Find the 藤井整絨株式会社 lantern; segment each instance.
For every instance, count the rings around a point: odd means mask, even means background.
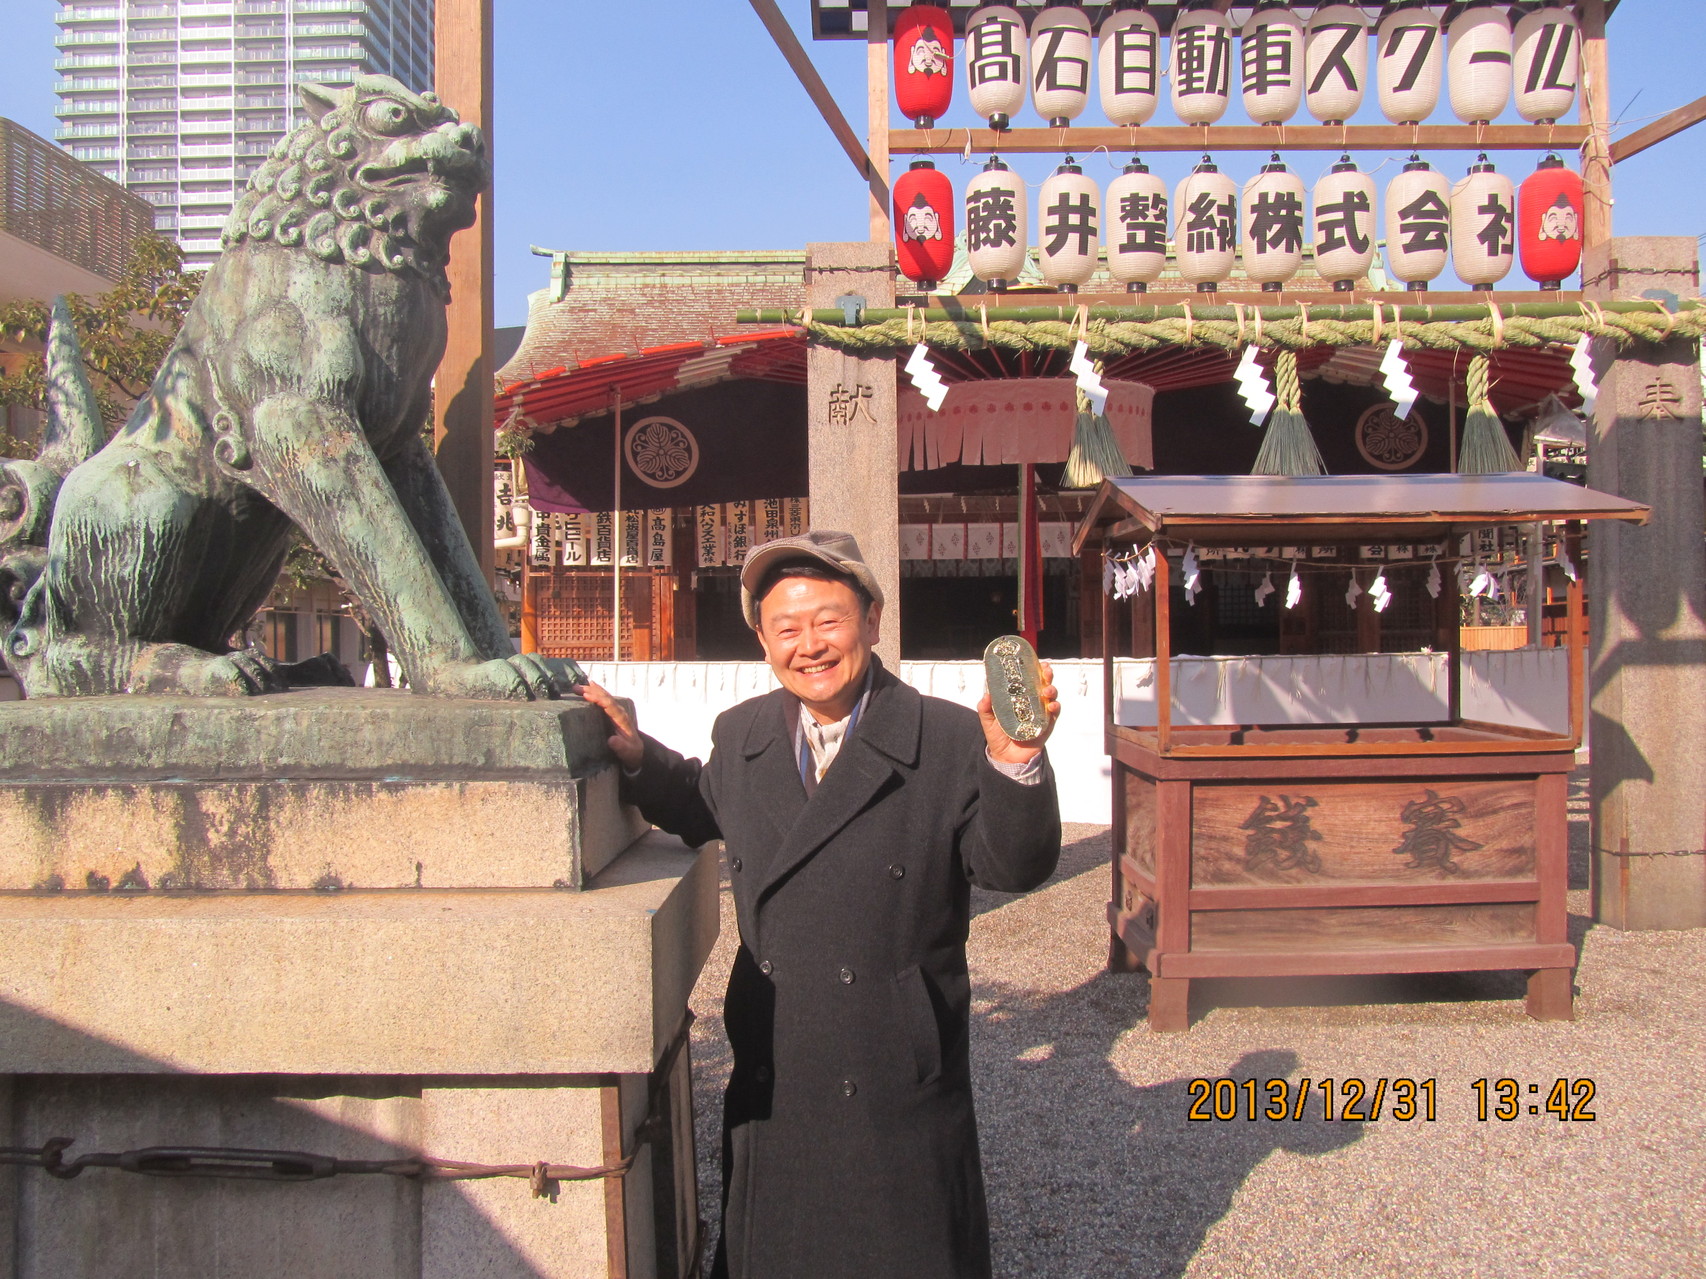
[[[1335,291],[1352,291],[1371,268],[1376,250],[1375,183],[1370,176],[1361,172],[1347,154],[1316,182],[1313,194],[1314,263],[1318,275],[1331,283]]]
[[[965,196],[965,223],[969,261],[974,275],[999,293],[1017,280],[1025,265],[1028,239],[1026,188],[1022,179],[994,155],[982,170],[967,186]]]
[[[1161,66],[1161,42],[1157,23],[1151,15],[1139,10],[1122,10],[1110,14],[1103,22],[1099,32],[1098,67],[1100,100],[1104,113],[1112,124],[1127,126],[1144,124],[1151,118],[1157,106]]]
[[[974,111],[998,131],[1010,127],[1012,117],[1023,108],[1027,95],[1028,37],[1023,18],[1010,6],[992,5],[977,9],[967,23],[962,59],[966,67],[969,100]]]
[[[1392,8],[1379,22],[1376,39],[1376,79],[1381,110],[1389,121],[1400,124],[1415,124],[1427,119],[1437,107],[1444,60],[1444,41],[1438,19],[1425,7]]]
[[[1503,8],[1488,5],[1469,8],[1453,19],[1449,27],[1447,46],[1448,92],[1453,112],[1466,124],[1491,122],[1505,109],[1511,91],[1512,31]]]
[[[955,239],[952,186],[948,178],[928,160],[917,160],[895,182],[893,190],[893,214],[898,266],[902,274],[926,288],[932,288],[946,276],[952,265]]]
[[[1580,34],[1575,16],[1566,8],[1551,6],[1530,12],[1519,20],[1514,33],[1513,85],[1518,113],[1531,122],[1550,123],[1564,116],[1574,104],[1579,68]]]
[[[1094,46],[1088,18],[1079,8],[1059,6],[1043,10],[1036,19],[1032,34],[1031,72],[1033,104],[1036,110],[1051,126],[1064,127],[1082,113],[1088,101],[1094,56]]]
[[[1483,153],[1462,180],[1454,186],[1451,194],[1452,248],[1453,266],[1459,278],[1476,290],[1488,290],[1510,271],[1514,261],[1515,229],[1515,195],[1512,180],[1496,171]]]
[[[1240,35],[1240,64],[1243,106],[1251,120],[1257,123],[1284,123],[1293,118],[1302,101],[1304,78],[1304,30],[1302,21],[1280,0],[1270,0],[1255,10],[1245,24]]]
[[[1219,120],[1227,108],[1230,94],[1230,67],[1232,59],[1232,26],[1227,15],[1211,9],[1197,9],[1179,13],[1174,20],[1169,65],[1172,107],[1179,119],[1188,124],[1211,124]]]
[[[1062,292],[1074,292],[1093,277],[1097,264],[1100,244],[1100,190],[1096,182],[1082,172],[1070,155],[1042,185],[1039,197],[1039,263],[1044,279]]]
[[[1108,270],[1115,280],[1125,284],[1128,292],[1142,292],[1160,276],[1166,261],[1168,226],[1168,195],[1166,183],[1135,157],[1107,187],[1105,216]]]
[[[1444,270],[1449,256],[1450,213],[1449,190],[1445,178],[1415,154],[1387,186],[1385,206],[1385,228],[1389,272],[1413,291],[1421,291]]]
[[[1175,253],[1179,275],[1202,292],[1212,292],[1231,275],[1236,256],[1239,193],[1236,183],[1216,166],[1207,155],[1176,187],[1174,202],[1175,230]]]
[[[1562,281],[1575,273],[1581,261],[1584,193],[1581,175],[1567,168],[1556,155],[1547,155],[1520,186],[1517,204],[1519,254],[1524,272],[1544,290],[1560,289]]]
[[[1245,275],[1267,292],[1277,292],[1300,270],[1305,229],[1305,192],[1302,180],[1285,166],[1276,152],[1260,172],[1245,183],[1242,193],[1242,233]]]
[[[1359,9],[1350,4],[1330,4],[1316,10],[1306,27],[1305,50],[1306,100],[1310,113],[1322,123],[1339,124],[1349,119],[1361,105],[1366,85],[1368,41],[1367,24]]]
[[[934,128],[935,121],[946,113],[952,98],[954,30],[951,17],[945,9],[930,5],[911,5],[897,17],[894,29],[894,72],[896,105],[902,114],[923,129]]]

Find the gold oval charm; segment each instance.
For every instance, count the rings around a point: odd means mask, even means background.
[[[1042,735],[1048,724],[1048,715],[1042,696],[1041,675],[1036,654],[1029,642],[1017,635],[1005,635],[993,640],[986,648],[984,658],[988,688],[997,722],[1009,738],[1016,742],[1029,742]]]

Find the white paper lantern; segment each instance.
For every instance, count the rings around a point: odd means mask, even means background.
[[[1349,4],[1331,4],[1318,9],[1310,19],[1305,36],[1306,99],[1310,113],[1323,123],[1341,123],[1350,118],[1361,105],[1367,82],[1368,34],[1367,23],[1359,9]]]
[[[1232,53],[1232,24],[1225,14],[1212,10],[1196,10],[1181,13],[1175,18],[1169,61],[1170,92],[1173,109],[1180,120],[1188,124],[1214,123],[1223,115],[1229,102]]]
[[[1236,257],[1238,210],[1238,189],[1233,179],[1220,171],[1208,156],[1180,182],[1174,194],[1175,251],[1180,277],[1196,285],[1199,292],[1211,292],[1232,273]]]
[[[968,255],[972,271],[977,278],[985,281],[998,293],[1019,277],[1026,260],[1028,229],[1026,190],[1023,180],[996,157],[991,157],[984,169],[966,186],[964,208]]]
[[[1166,184],[1135,157],[1108,186],[1106,197],[1106,243],[1108,268],[1114,279],[1126,284],[1127,292],[1144,292],[1165,268],[1169,220],[1169,202]]]
[[[1466,10],[1450,23],[1447,54],[1449,99],[1454,113],[1465,123],[1491,122],[1504,110],[1511,93],[1512,31],[1503,9],[1488,6]]]
[[[1376,77],[1381,110],[1390,122],[1402,124],[1418,123],[1428,118],[1437,107],[1444,62],[1445,39],[1437,18],[1427,8],[1408,8],[1389,11],[1378,25],[1376,41]]]
[[[991,128],[1001,130],[1009,127],[1011,118],[1023,108],[1027,96],[1029,44],[1024,19],[1015,9],[1001,4],[979,8],[967,22],[962,57],[965,63],[969,98],[974,111],[987,120]]]
[[[1518,22],[1514,35],[1513,83],[1517,109],[1530,122],[1552,122],[1568,113],[1574,101],[1579,71],[1580,33],[1575,16],[1567,8],[1549,7],[1530,12]]]
[[[1451,193],[1452,255],[1454,269],[1461,280],[1479,290],[1489,289],[1511,271],[1516,256],[1515,189],[1511,179],[1498,173],[1483,153],[1464,179],[1454,186]]]
[[[1099,35],[1098,68],[1100,100],[1104,113],[1113,124],[1126,126],[1141,125],[1148,121],[1156,109],[1161,72],[1161,38],[1156,20],[1144,11],[1120,11],[1112,14],[1102,23]]]
[[[1039,261],[1044,280],[1062,292],[1074,292],[1091,278],[1097,266],[1100,246],[1100,190],[1096,182],[1084,174],[1070,155],[1043,183],[1039,198]]]
[[[1370,176],[1359,171],[1347,154],[1316,182],[1313,194],[1314,265],[1318,276],[1331,282],[1335,291],[1351,291],[1370,271],[1376,251],[1375,183]]]
[[[1449,256],[1450,194],[1445,178],[1417,156],[1413,156],[1400,173],[1388,184],[1385,206],[1385,233],[1389,271],[1413,291],[1424,291],[1428,283],[1443,271]]]
[[[1261,284],[1264,291],[1280,291],[1283,282],[1295,276],[1302,262],[1306,212],[1304,183],[1275,154],[1259,173],[1246,182],[1241,193],[1241,226],[1245,275],[1251,280]]]
[[[1269,7],[1256,10],[1243,27],[1240,40],[1240,67],[1243,103],[1248,116],[1257,123],[1285,123],[1295,114],[1302,101],[1304,78],[1304,30],[1302,21],[1286,7]]]
[[[1034,108],[1052,126],[1066,126],[1083,111],[1088,101],[1094,53],[1090,24],[1083,11],[1075,7],[1058,6],[1044,10],[1037,18],[1032,33],[1030,73]]]

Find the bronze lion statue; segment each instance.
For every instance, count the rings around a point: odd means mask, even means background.
[[[229,643],[267,598],[288,548],[293,522],[328,557],[383,631],[417,693],[507,699],[555,696],[565,684],[540,657],[517,654],[421,432],[429,406],[430,382],[445,347],[448,241],[471,222],[489,175],[484,138],[430,94],[415,94],[390,77],[362,76],[350,88],[300,87],[310,120],[278,144],[236,204],[223,233],[223,249],[148,393],[105,448],[100,423],[63,310],[48,343],[51,412],[40,459],[0,463],[0,622],[8,625],[5,656],[30,697],[141,693],[236,696],[349,678],[330,658],[291,667]]]

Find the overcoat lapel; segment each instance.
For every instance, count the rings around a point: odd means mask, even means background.
[[[764,815],[775,826],[775,838],[764,843],[771,853],[753,845],[744,855],[754,863],[753,870],[766,875],[764,864],[797,822],[808,801],[793,751],[793,725],[798,713],[798,700],[781,689],[768,694],[764,705],[752,721],[740,750],[750,771],[745,783]]]
[[[767,860],[755,891],[759,899],[826,844],[877,795],[902,766],[913,767],[917,765],[923,708],[918,693],[887,672],[873,655],[876,670],[870,699],[855,729],[820,782],[809,802],[804,804],[775,854]],[[795,791],[804,796],[795,771]],[[798,769],[791,757],[790,767]]]

